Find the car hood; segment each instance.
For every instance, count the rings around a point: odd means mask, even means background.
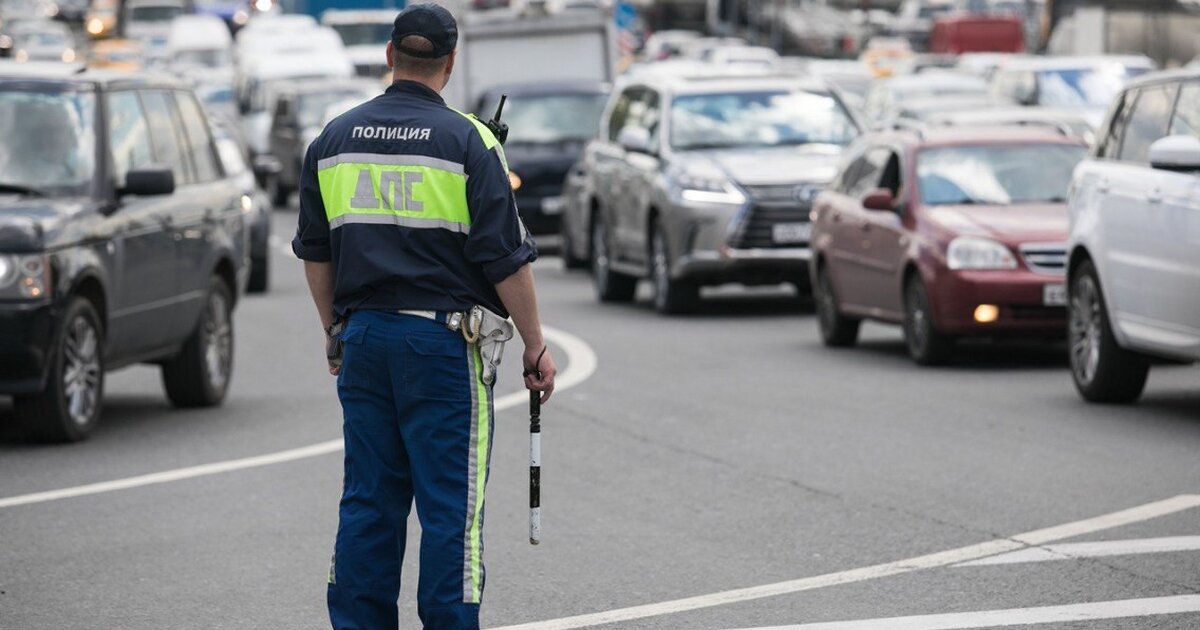
[[[929,208],[927,215],[933,222],[957,236],[977,236],[989,238],[1014,246],[1022,243],[1037,242],[1061,242],[1067,239],[1069,228],[1069,219],[1066,204],[1030,204],[1013,206],[941,206]]]
[[[570,168],[581,158],[585,145],[585,141],[570,141],[544,144],[520,143],[507,144],[504,149],[506,160],[510,170],[523,179],[531,187],[521,192],[533,195],[539,191],[546,194],[558,194],[549,189],[556,189],[561,186]]]
[[[75,220],[94,206],[84,198],[58,199],[32,198],[0,193],[0,252],[35,252],[56,247],[78,239],[87,226],[85,221]]]
[[[835,177],[842,150],[841,146],[824,144],[813,144],[787,147],[769,148],[724,149],[697,152],[696,158],[709,160],[720,168],[737,183],[744,186],[775,185],[805,182],[827,183]]]

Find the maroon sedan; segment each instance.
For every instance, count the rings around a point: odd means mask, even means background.
[[[1064,266],[1068,219],[1065,203],[1072,172],[1087,150],[1082,141],[1045,129],[1006,127],[993,129],[969,128],[886,132],[865,136],[848,150],[839,175],[814,204],[812,245],[815,264],[810,265],[823,342],[833,347],[854,345],[863,318],[903,324],[908,352],[919,364],[936,364],[948,358],[958,337],[1017,335],[1037,337],[1061,336],[1065,328]]]

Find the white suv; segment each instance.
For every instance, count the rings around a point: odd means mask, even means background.
[[[1116,98],[1090,157],[1075,171],[1069,203],[1071,219],[1069,276],[1070,304],[1070,358],[1075,385],[1085,399],[1096,402],[1134,402],[1145,387],[1151,356],[1183,361],[1200,360],[1200,72],[1193,70],[1148,76],[1130,85]]]

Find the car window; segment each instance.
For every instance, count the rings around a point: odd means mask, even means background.
[[[131,170],[148,167],[154,164],[155,159],[151,143],[148,125],[138,95],[130,90],[110,93],[108,111],[109,141],[113,164],[114,176],[118,186],[124,186],[127,173]]]
[[[892,153],[888,148],[876,147],[871,149],[863,156],[860,168],[853,176],[853,180],[847,183],[847,195],[860,199],[875,189],[879,187],[883,171]]]
[[[192,183],[193,179],[180,139],[180,125],[176,124],[175,116],[172,112],[172,103],[168,94],[161,90],[148,90],[141,93],[142,104],[147,118],[157,162],[171,168],[175,176],[176,184]]]
[[[1131,109],[1130,105],[1136,98],[1137,91],[1131,90],[1120,96],[1110,124],[1104,135],[1099,141],[1097,152],[1098,157],[1112,159],[1116,158],[1120,144],[1123,131],[1126,125],[1129,113]]]
[[[1176,108],[1170,127],[1169,135],[1190,135],[1200,138],[1200,82],[1192,82],[1184,84],[1181,88]]]
[[[1166,136],[1170,122],[1175,92],[1172,86],[1156,86],[1142,89],[1134,105],[1126,127],[1119,156],[1119,160],[1141,163],[1147,163],[1149,147],[1153,142]]]
[[[625,125],[629,116],[631,105],[639,99],[643,90],[640,88],[631,88],[624,91],[618,98],[611,113],[608,126],[608,133],[610,141],[616,141],[619,134]]]
[[[885,164],[881,172],[878,187],[888,189],[893,195],[893,197],[898,197],[902,186],[902,173],[901,164],[899,156],[896,152],[889,151]]]
[[[82,193],[91,186],[95,170],[95,99],[91,93],[39,89],[32,86],[26,88],[11,84],[0,88],[0,159],[0,183],[11,187],[28,188],[49,195]]]
[[[659,141],[659,135],[662,114],[661,109],[661,102],[659,94],[653,91],[648,91],[643,99],[644,107],[638,125],[646,129],[649,133],[650,141],[649,146],[655,148],[656,153]]]
[[[1002,206],[1036,203],[1065,203],[1073,171],[1085,154],[1085,147],[1069,144],[1000,144],[994,145],[938,147],[923,150],[917,155],[916,172],[919,198],[924,205],[981,205]]]
[[[221,171],[214,153],[212,140],[208,127],[207,121],[199,106],[192,95],[185,92],[177,92],[175,96],[188,140],[188,149],[198,181],[211,181],[220,177]]]

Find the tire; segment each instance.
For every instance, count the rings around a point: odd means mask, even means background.
[[[267,192],[274,210],[280,210],[287,209],[290,201],[291,191],[281,180],[281,174],[276,174],[268,177],[267,188]]]
[[[185,343],[181,353],[162,365],[162,379],[167,396],[173,405],[180,407],[209,407],[218,405],[224,400],[232,374],[234,342],[232,319],[232,291],[222,279],[214,275],[211,281],[200,319],[195,330]]]
[[[593,256],[592,263],[592,274],[597,297],[601,302],[620,303],[630,302],[634,299],[638,279],[612,270],[610,264],[607,238],[602,221],[597,218],[592,223],[591,231]]]
[[[576,270],[588,268],[590,261],[587,256],[581,257],[574,255],[575,246],[568,223],[564,220],[561,232],[561,237],[562,257],[565,268],[569,270]]]
[[[265,293],[269,288],[269,277],[270,279],[269,266],[270,256],[268,251],[261,259],[251,259],[251,269],[246,289],[248,293]]]
[[[1148,357],[1120,348],[1115,340],[1095,266],[1088,260],[1081,263],[1072,276],[1070,290],[1068,334],[1072,377],[1078,392],[1086,401],[1101,403],[1133,403],[1140,397],[1146,385],[1150,364]]]
[[[96,308],[84,298],[76,297],[70,301],[55,337],[48,379],[44,392],[30,396],[17,396],[14,401],[17,420],[26,436],[39,441],[72,442],[86,439],[98,423],[102,404],[104,377],[103,351],[104,345],[103,329]]]
[[[650,266],[649,273],[654,285],[654,296],[653,303],[656,310],[663,314],[685,314],[693,311],[699,301],[699,287],[696,283],[673,277],[671,269],[671,259],[664,230],[660,220],[656,219],[654,223],[651,238]]]
[[[913,274],[907,282],[905,289],[905,315],[904,324],[905,342],[909,355],[917,364],[928,366],[945,364],[953,353],[953,339],[937,331],[933,319],[927,291],[918,274]]]
[[[822,342],[829,347],[850,347],[857,343],[861,325],[861,320],[845,316],[839,311],[837,298],[825,265],[821,265],[818,269],[817,276],[817,282],[813,290]]]

